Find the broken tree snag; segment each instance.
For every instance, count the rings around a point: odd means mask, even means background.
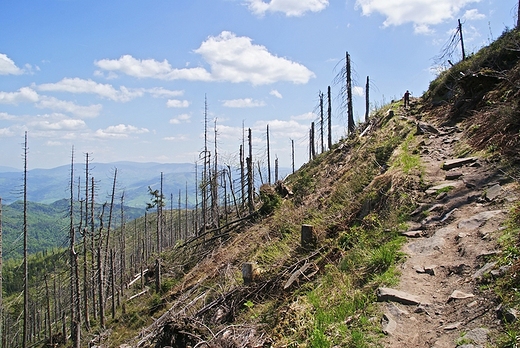
[[[254,275],[254,267],[253,263],[251,263],[247,262],[249,263],[244,263],[242,266],[242,271],[243,281],[245,285],[248,285],[252,283]]]
[[[301,230],[301,247],[305,249],[315,247],[317,242],[316,237],[314,231],[313,225],[309,225],[303,224]]]
[[[155,287],[156,293],[159,293],[161,289],[161,266],[160,259],[156,259],[155,266]]]

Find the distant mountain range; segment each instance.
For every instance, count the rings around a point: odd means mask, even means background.
[[[151,197],[148,188],[159,189],[161,172],[163,174],[163,192],[165,196],[167,209],[171,204],[171,198],[173,194],[173,208],[177,207],[179,192],[184,206],[187,189],[188,207],[195,207],[196,180],[194,163],[174,163],[164,164],[151,162],[147,163],[129,162],[115,162],[111,163],[89,163],[90,176],[94,176],[96,188],[96,203],[110,202],[115,168],[117,172],[115,202],[120,204],[120,198],[124,192],[124,205],[137,208],[145,208]],[[50,169],[34,169],[28,170],[27,181],[27,201],[45,204],[51,204],[59,200],[70,198],[70,164]],[[23,171],[10,167],[0,166],[0,197],[4,206],[23,199]],[[77,163],[74,168],[74,194],[75,200],[85,198],[85,163]],[[236,191],[239,186],[239,174],[237,170],[232,174]],[[280,168],[280,179],[291,172],[288,168]],[[261,181],[258,174],[255,179],[255,186],[260,186]],[[200,185],[201,169],[200,164],[198,168],[199,174],[198,179]],[[264,181],[268,178],[264,173],[263,177]]]
[[[188,163],[161,164],[155,163],[118,162],[112,163],[89,163],[89,170],[96,183],[96,203],[102,203],[110,200],[115,169],[117,170],[115,202],[119,203],[122,194],[124,193],[124,205],[139,208],[145,208],[150,199],[148,188],[159,189],[161,172],[163,173],[163,192],[169,204],[169,198],[173,193],[174,203],[178,201],[179,190],[181,194],[183,204],[188,187],[188,205],[195,205],[195,165]],[[70,197],[70,166],[66,165],[50,169],[32,169],[27,172],[27,200],[32,202],[50,204],[59,200]],[[23,172],[14,168],[0,166],[0,196],[5,206],[23,198]],[[84,199],[85,195],[85,164],[76,164],[74,170],[74,198]]]

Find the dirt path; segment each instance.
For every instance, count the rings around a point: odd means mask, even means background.
[[[383,343],[385,347],[462,347],[466,348],[492,345],[493,335],[500,327],[496,311],[497,304],[488,291],[480,291],[483,278],[491,277],[490,273],[500,272],[497,266],[489,262],[490,255],[496,254],[498,233],[505,218],[510,204],[519,198],[507,178],[490,163],[481,158],[471,158],[466,164],[454,163],[454,168],[448,170],[442,169],[443,164],[448,163],[455,157],[455,148],[462,131],[456,127],[438,127],[434,125],[435,129],[424,127],[421,156],[425,171],[425,180],[430,186],[422,198],[421,207],[414,213],[414,221],[408,234],[409,239],[403,250],[409,257],[401,266],[402,275],[399,284],[395,289],[404,293],[381,304],[384,315],[382,326],[386,336]],[[399,296],[416,298],[420,304],[405,305]]]

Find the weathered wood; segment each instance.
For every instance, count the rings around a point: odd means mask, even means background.
[[[145,289],[145,290],[138,293],[128,298],[128,301],[130,301],[134,299],[143,295],[148,292],[148,289]]]
[[[303,266],[291,274],[291,276],[288,280],[284,285],[284,290],[288,289],[292,284],[298,280],[299,280],[300,276],[303,276],[308,279],[309,278],[316,274],[319,270],[319,268],[313,263],[305,263]],[[307,272],[308,270],[312,272]]]
[[[135,275],[133,280],[130,282],[129,282],[127,286],[130,287],[139,280],[141,279],[141,274],[136,274],[138,275]],[[148,269],[144,269],[142,273],[144,277],[144,275],[148,272]]]
[[[302,248],[311,248],[316,246],[316,237],[315,235],[313,226],[311,225],[304,224],[301,228],[301,244]]]
[[[253,263],[251,263],[247,262],[249,263],[244,263],[242,266],[242,274],[243,280],[245,285],[248,285],[252,283],[253,282],[254,272],[254,267]]]

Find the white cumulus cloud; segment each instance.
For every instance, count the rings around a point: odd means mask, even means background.
[[[29,87],[22,87],[16,92],[0,92],[0,104],[15,104],[26,102],[36,102],[40,99],[38,93]]]
[[[272,0],[265,2],[262,0],[247,0],[246,2],[250,11],[259,16],[263,16],[267,12],[281,12],[288,16],[301,16],[308,12],[319,12],[325,9],[329,4],[328,0]]]
[[[277,90],[273,90],[268,94],[275,96],[277,98],[281,99],[283,98],[282,94],[278,91]]]
[[[188,68],[176,69],[172,67],[166,59],[161,62],[153,59],[137,59],[129,55],[124,55],[117,59],[104,59],[94,62],[95,65],[104,70],[112,72],[118,71],[130,76],[141,78],[154,78],[166,80],[173,80],[180,79],[206,81],[211,79],[210,74],[203,68],[198,67],[194,68]]]
[[[114,126],[110,126],[104,129],[99,129],[95,131],[95,136],[99,138],[126,138],[133,134],[141,134],[150,132],[145,128],[140,128],[130,125],[119,124]]]
[[[485,18],[486,16],[483,14],[479,13],[478,9],[471,9],[466,11],[462,18],[465,20],[480,20]]]
[[[74,131],[82,129],[86,127],[84,120],[77,119],[63,118],[65,119],[57,120],[46,119],[40,120],[35,120],[27,124],[34,129],[44,131]]]
[[[23,70],[17,67],[13,60],[9,58],[6,54],[1,54],[0,52],[0,75],[18,75],[23,74]]]
[[[169,99],[166,104],[167,107],[170,108],[185,108],[189,107],[190,104],[189,101],[185,100]]]
[[[430,26],[439,24],[448,20],[454,19],[464,7],[472,3],[478,2],[481,0],[437,0],[433,1],[427,0],[356,0],[356,6],[362,10],[363,15],[369,16],[373,13],[378,13],[386,17],[383,24],[385,27],[390,26],[396,26],[408,23],[413,23],[416,33],[427,33],[431,31]]]
[[[60,91],[72,93],[78,93],[95,94],[101,97],[121,102],[126,102],[134,98],[142,96],[144,92],[142,89],[129,89],[123,86],[120,87],[119,90],[115,89],[112,85],[98,83],[89,79],[88,80],[77,78],[65,78],[56,83],[42,84],[36,87],[42,91]]]
[[[36,106],[43,109],[50,109],[56,111],[68,112],[79,117],[97,117],[102,109],[102,105],[98,104],[86,106],[81,106],[69,101],[65,101],[52,97],[42,96]]]
[[[187,114],[182,114],[178,116],[169,120],[170,125],[171,124],[174,124],[189,123],[191,119],[191,115]]]
[[[279,57],[269,52],[265,46],[257,45],[252,44],[252,39],[248,37],[240,37],[229,31],[224,31],[216,37],[210,37],[205,41],[201,45],[195,52],[201,55],[211,67],[211,73],[214,80],[223,81],[227,81],[236,83],[243,82],[249,82],[255,85],[271,84],[280,81],[287,81],[299,84],[304,84],[308,82],[310,78],[315,77],[314,73],[302,65],[285,58]]]
[[[242,99],[225,100],[222,105],[225,107],[236,108],[245,108],[262,107],[266,104],[262,101],[254,100],[251,98],[246,98]]]

